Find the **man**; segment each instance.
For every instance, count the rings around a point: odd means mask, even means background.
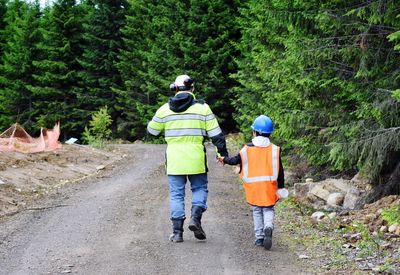
[[[193,231],[195,238],[202,240],[206,239],[206,235],[201,225],[201,220],[203,212],[207,209],[207,202],[208,188],[206,150],[204,146],[205,136],[211,138],[212,142],[217,148],[219,156],[228,156],[225,138],[212,111],[206,103],[197,101],[193,93],[194,89],[194,81],[187,75],[179,75],[176,79],[174,83],[170,85],[171,90],[175,91],[175,96],[170,98],[169,102],[160,107],[153,118],[149,123],[147,129],[150,134],[154,135],[158,135],[163,132],[167,143],[166,160],[170,194],[170,212],[173,230],[170,240],[173,242],[183,242],[183,226],[185,218],[184,200],[185,198],[185,185],[188,178],[191,184],[192,198],[191,219],[189,223],[189,230]]]

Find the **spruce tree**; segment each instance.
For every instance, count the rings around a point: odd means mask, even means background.
[[[166,26],[170,26],[172,32],[173,24],[160,14],[168,14],[169,10],[157,5],[158,1],[147,1],[139,0],[137,1],[132,1],[126,21],[125,27],[121,30],[126,47],[120,53],[118,67],[120,71],[123,83],[123,89],[118,91],[118,105],[122,115],[118,123],[120,137],[131,139],[140,138],[144,136],[147,122],[152,116],[159,102],[165,101],[167,89],[170,80],[165,80],[165,74],[169,72],[169,67],[164,67],[170,60],[159,63],[155,66],[153,62],[154,56],[153,51],[161,51],[158,55],[168,59],[172,57],[161,52],[162,47],[155,43],[156,36],[163,34],[162,25]],[[159,101],[157,99],[161,97]]]
[[[80,74],[82,81],[83,91],[78,99],[78,105],[85,117],[90,118],[91,113],[107,105],[112,119],[115,122],[119,121],[120,111],[116,109],[117,105],[117,101],[116,90],[121,90],[121,77],[116,65],[118,61],[119,52],[123,49],[123,42],[120,29],[125,25],[125,15],[128,8],[128,4],[126,0],[116,1],[93,0],[86,4],[88,12],[87,21],[85,25],[84,46],[83,56],[79,60],[83,70]],[[114,124],[114,133],[117,125]]]
[[[235,25],[235,17],[237,9],[237,2],[227,1],[216,1],[212,2],[196,1],[180,1],[164,0],[162,1],[135,1],[123,32],[127,43],[127,50],[121,53],[121,61],[119,65],[126,89],[123,94],[123,98],[129,98],[130,106],[136,106],[136,110],[130,112],[131,119],[137,117],[133,123],[133,134],[139,136],[144,135],[147,122],[152,116],[158,106],[174,93],[168,89],[170,83],[174,81],[177,75],[187,74],[194,78],[197,98],[206,100],[219,118],[222,127],[230,130],[234,128],[231,117],[232,111],[230,100],[232,96],[230,91],[235,82],[228,77],[235,69],[234,58],[237,53],[233,45],[238,36]]]
[[[35,71],[32,61],[38,55],[35,46],[40,40],[39,28],[40,14],[41,16],[39,1],[31,4],[24,1],[14,0],[9,3],[9,8],[6,15],[7,26],[4,33],[7,43],[4,48],[3,61],[0,67],[0,84],[1,82],[0,96],[4,115],[1,120],[0,125],[5,127],[14,122],[19,122],[29,129],[32,123],[31,119],[32,111],[32,97],[29,88],[33,82],[32,75]]]
[[[399,55],[393,50],[395,45],[386,38],[399,29],[399,22],[396,18],[396,1],[375,2],[364,4],[354,1],[319,2],[315,1],[249,1],[247,8],[243,9],[240,21],[243,38],[238,47],[243,56],[238,62],[239,70],[235,77],[242,85],[236,89],[237,119],[243,130],[248,129],[251,119],[261,113],[271,116],[277,126],[274,136],[285,140],[285,146],[294,149],[314,165],[330,166],[338,171],[353,169],[361,170],[373,179],[377,179],[399,150],[399,103],[391,96],[399,85],[398,72]]]
[[[6,42],[5,38],[3,34],[5,27],[6,27],[5,16],[7,8],[7,0],[0,0],[0,61],[2,56],[4,45]]]
[[[77,60],[82,56],[82,21],[84,17],[84,10],[77,5],[75,0],[59,0],[45,10],[42,26],[43,41],[37,46],[41,56],[33,62],[38,72],[34,75],[35,85],[30,88],[34,98],[33,105],[34,109],[33,114],[35,117],[37,126],[42,126],[51,127],[55,122],[60,121],[64,138],[73,135],[79,136],[83,130],[86,123],[84,117],[76,107],[78,97],[81,91],[78,80],[78,72],[83,69]]]

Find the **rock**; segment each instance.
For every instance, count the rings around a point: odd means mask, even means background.
[[[397,224],[392,224],[394,225],[390,225],[388,229],[388,232],[391,233],[395,233],[398,227]]]
[[[96,170],[101,170],[105,169],[105,166],[104,165],[100,165],[96,167]]]
[[[344,198],[343,207],[345,209],[355,209],[356,206],[358,201],[360,198],[361,193],[358,189],[352,188],[346,194]]]
[[[298,178],[295,173],[294,173],[290,171],[285,171],[285,183],[286,183],[290,186],[292,184],[296,183],[298,180]]]
[[[332,193],[328,195],[327,202],[328,205],[336,207],[342,205],[344,200],[344,194],[340,193]]]
[[[347,244],[343,244],[342,247],[345,248],[349,248],[353,249],[356,248],[353,244],[349,243],[345,243]]]
[[[315,185],[310,191],[309,193],[314,195],[324,200],[325,201],[327,201],[328,198],[330,193],[320,185]]]
[[[0,179],[0,185],[2,185],[6,183],[4,181]]]
[[[335,219],[337,217],[337,213],[335,212],[330,213],[328,216],[330,219]]]
[[[309,183],[313,182],[313,179],[312,178],[308,178],[304,181],[307,183]]]
[[[374,221],[376,218],[375,214],[368,214],[366,215],[365,215],[364,219],[364,223],[367,224],[368,224]]]
[[[350,181],[353,185],[362,186],[366,186],[372,183],[367,179],[361,176],[360,173],[357,173]]]
[[[384,241],[386,242],[382,242],[380,245],[381,248],[386,249],[391,248],[392,245],[391,242]]]
[[[350,234],[352,233],[345,233],[347,234],[343,234],[342,237],[350,241],[355,241],[361,239],[361,235],[362,237],[361,233],[356,233]]]
[[[355,233],[350,236],[350,240],[352,240],[352,241],[361,239],[362,235],[361,233]]]
[[[383,233],[387,232],[388,229],[387,226],[381,226],[379,230],[379,231]]]
[[[310,190],[314,185],[311,183],[295,183],[294,186],[294,195],[298,197],[306,197],[308,194]]]
[[[341,191],[343,191],[340,193],[347,193],[352,187],[349,183],[349,181],[342,179],[337,179],[339,180],[332,181],[332,183],[335,187]]]
[[[350,211],[346,209],[342,209],[338,214],[340,216],[348,216],[350,213]]]
[[[311,215],[311,217],[312,219],[316,221],[321,221],[325,216],[325,214],[323,212],[319,211],[315,212]]]
[[[309,256],[302,254],[300,256],[299,254],[299,259],[309,259]]]

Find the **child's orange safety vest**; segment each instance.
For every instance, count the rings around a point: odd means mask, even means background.
[[[246,199],[249,204],[259,206],[274,206],[279,197],[276,195],[277,187],[277,181],[279,170],[279,147],[271,143],[268,147],[249,146],[245,145],[240,152],[242,167],[240,175],[242,179],[246,195]]]

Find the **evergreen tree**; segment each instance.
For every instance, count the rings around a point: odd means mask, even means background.
[[[129,103],[131,108],[136,105],[135,110],[130,111],[129,117],[134,118],[132,135],[142,136],[147,122],[154,113],[155,109],[173,93],[168,90],[169,85],[177,75],[184,74],[190,75],[196,83],[196,96],[206,100],[221,119],[221,125],[230,130],[234,128],[231,117],[232,111],[230,103],[231,94],[230,90],[235,83],[228,75],[236,69],[233,60],[236,54],[233,44],[238,37],[234,21],[237,9],[237,2],[227,1],[215,1],[211,2],[197,1],[180,1],[164,0],[151,2],[147,1],[133,1],[131,13],[127,20],[127,24],[123,31],[128,46],[127,50],[121,53],[121,61],[119,65],[126,89],[121,96],[125,103]],[[122,103],[122,109],[126,109]]]
[[[1,59],[3,51],[4,45],[6,42],[5,38],[3,34],[5,27],[6,27],[5,16],[7,8],[7,0],[0,0],[0,59]]]
[[[123,48],[123,43],[120,29],[125,23],[125,14],[128,8],[127,1],[123,0],[119,1],[92,0],[86,5],[89,12],[87,18],[87,24],[85,24],[85,42],[83,56],[78,60],[84,69],[80,75],[84,89],[84,92],[80,95],[78,104],[82,111],[85,117],[90,118],[91,113],[107,105],[110,107],[108,111],[115,123],[120,115],[116,109],[117,101],[115,90],[121,90],[121,77],[116,65],[118,62],[118,54]]]
[[[59,0],[45,10],[42,25],[43,41],[37,46],[42,56],[33,62],[38,71],[34,76],[36,83],[30,88],[34,98],[33,104],[37,127],[42,126],[52,126],[56,121],[60,121],[64,138],[73,135],[78,136],[83,131],[85,124],[82,114],[76,109],[77,99],[81,91],[78,81],[78,72],[83,69],[77,61],[82,55],[82,21],[84,17],[84,10],[77,5],[75,0]]]
[[[0,121],[1,127],[8,127],[11,123],[18,122],[29,128],[31,126],[32,102],[31,94],[28,88],[33,83],[32,74],[36,71],[31,62],[37,55],[35,46],[40,40],[40,35],[38,30],[41,12],[38,0],[33,4],[18,0],[14,0],[9,3],[9,8],[6,15],[7,26],[4,33],[7,43],[4,48],[3,62],[0,66],[0,83],[2,88],[0,90],[0,98],[3,116]]]
[[[287,141],[286,145],[295,149],[315,165],[331,165],[339,171],[355,168],[360,169],[375,180],[380,173],[384,173],[384,167],[393,159],[392,155],[399,151],[398,127],[400,118],[398,104],[390,94],[399,86],[398,72],[399,54],[393,51],[394,44],[387,41],[387,36],[399,28],[399,23],[396,19],[396,1],[361,3],[357,1],[296,1],[250,1],[247,8],[242,10],[241,26],[243,38],[238,48],[244,54],[238,63],[240,70],[234,77],[242,84],[237,90],[237,119],[243,130],[248,128],[252,118],[261,113],[271,116],[278,126],[275,136]]]
[[[183,24],[186,28],[180,29],[181,35],[181,39],[179,40],[181,53],[184,57],[179,61],[184,63],[184,69],[190,71],[194,78],[199,84],[195,86],[200,95],[205,98],[206,102],[212,107],[213,111],[219,119],[222,128],[227,131],[231,131],[235,129],[235,123],[232,118],[233,108],[231,104],[231,99],[233,95],[232,88],[237,84],[230,78],[230,74],[236,71],[236,65],[233,60],[238,54],[233,45],[239,41],[239,33],[235,19],[238,14],[239,2],[222,0],[215,1],[190,1],[188,6],[183,5],[179,5],[177,10],[178,14],[183,14],[188,13],[187,18],[184,15],[178,25]]]
[[[137,1],[130,1],[130,8],[126,20],[126,24],[121,31],[123,35],[124,41],[126,48],[121,51],[119,57],[120,61],[117,66],[120,71],[123,82],[124,88],[118,91],[118,107],[122,115],[118,123],[118,131],[120,136],[125,139],[130,139],[143,136],[142,129],[145,125],[144,120],[151,115],[149,111],[146,115],[146,108],[141,108],[155,102],[150,98],[150,94],[146,87],[146,76],[147,72],[146,63],[146,54],[151,50],[151,45],[154,35],[151,31],[153,12],[156,11],[156,5],[157,1],[145,1],[139,0]]]

